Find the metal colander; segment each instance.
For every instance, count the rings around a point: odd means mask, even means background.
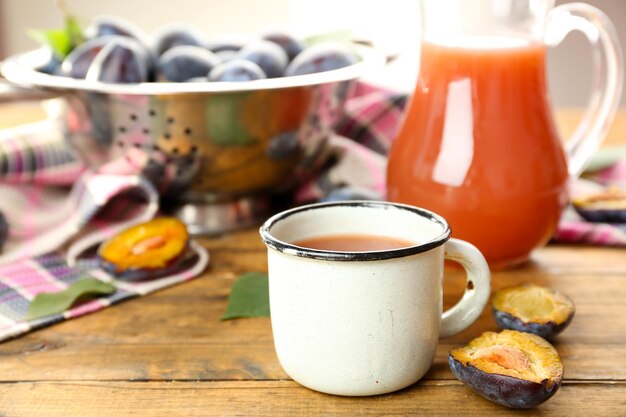
[[[155,184],[167,206],[188,223],[193,233],[218,233],[255,222],[268,214],[272,195],[289,190],[318,163],[334,123],[340,115],[351,83],[366,70],[383,62],[382,56],[369,48],[359,47],[360,62],[349,67],[317,74],[234,83],[170,83],[108,84],[48,75],[35,70],[47,56],[41,51],[34,51],[6,59],[1,69],[3,75],[14,85],[61,94],[65,100],[65,138],[92,169],[118,174],[143,175]]]

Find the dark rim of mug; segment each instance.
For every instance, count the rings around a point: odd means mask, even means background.
[[[288,254],[312,259],[342,261],[372,261],[399,258],[425,252],[442,245],[450,238],[451,231],[447,222],[440,216],[428,210],[408,205],[381,201],[343,201],[335,202],[311,204],[284,211],[269,218],[260,228],[260,235],[265,244],[272,249]],[[399,209],[412,212],[442,226],[442,233],[433,240],[411,246],[388,250],[355,252],[320,250],[303,247],[282,241],[272,236],[271,229],[277,223],[291,216],[307,211],[332,207],[364,207],[378,209]]]

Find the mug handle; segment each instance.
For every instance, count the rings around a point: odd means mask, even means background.
[[[456,262],[462,265],[466,271],[467,283],[464,295],[453,307],[443,313],[440,331],[440,338],[450,336],[460,332],[476,321],[481,314],[488,300],[490,293],[490,271],[487,263],[483,255],[476,247],[465,241],[452,238],[445,244],[445,258]]]
[[[566,144],[569,163],[568,165],[570,176],[577,177],[582,173],[585,167],[603,140],[614,119],[618,107],[623,86],[623,69],[624,65],[622,51],[616,29],[605,13],[590,5],[583,3],[567,3],[553,9],[549,14],[546,34],[544,41],[549,47],[558,46],[570,32],[577,30],[583,33],[592,45],[592,64],[593,68],[592,91],[590,102],[576,130]]]

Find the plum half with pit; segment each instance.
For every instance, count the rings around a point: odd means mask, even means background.
[[[130,227],[102,244],[98,251],[98,257],[102,268],[120,279],[131,281],[137,281],[161,277],[176,272],[184,266],[188,247],[189,236],[185,225],[177,219],[168,217],[161,217]]]
[[[268,78],[274,78],[283,76],[288,63],[288,59],[287,55],[283,49],[273,42],[262,40],[258,40],[247,45],[238,52],[238,58],[247,60],[253,62],[259,66]]]
[[[266,78],[265,74],[259,66],[253,62],[241,59],[235,59],[216,66],[209,74],[209,80],[219,82],[239,82],[257,80]]]
[[[563,376],[563,366],[560,356],[554,347],[544,339],[536,335],[512,330],[504,330],[500,333],[486,332],[463,347],[450,350],[448,358],[449,366],[457,378],[477,393],[494,402],[510,408],[532,408],[541,404],[554,395],[560,387]]]
[[[527,284],[502,289],[497,291],[492,298],[491,305],[494,317],[500,329],[511,329],[535,334],[550,340],[564,330],[571,322],[575,313],[575,306],[571,299],[560,292],[536,285]]]
[[[201,47],[184,45],[175,47],[170,49],[160,56],[157,62],[157,78],[163,81],[180,82],[184,82],[193,78],[207,76],[213,68],[217,67],[220,63],[220,59],[212,52]]]
[[[138,42],[133,39],[116,35],[115,39],[109,40],[92,62],[85,78],[91,81],[95,81],[111,83],[139,83],[148,81],[150,70],[150,56],[148,51]]]
[[[306,49],[294,58],[285,71],[285,76],[295,76],[323,72],[343,68],[357,63],[358,59],[349,46],[336,42],[323,42],[312,46]]]
[[[599,192],[592,194],[577,197],[572,201],[574,209],[586,220],[591,222],[610,223],[626,223],[626,190],[616,186],[611,186]]]

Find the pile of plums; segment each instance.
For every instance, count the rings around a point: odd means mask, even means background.
[[[257,39],[247,43],[230,40],[205,41],[203,35],[188,27],[170,26],[163,28],[150,37],[134,24],[118,17],[104,16],[94,20],[85,32],[87,40],[72,51],[62,62],[53,60],[38,70],[51,74],[110,83],[136,83],[154,81],[179,82],[196,82],[219,81],[236,82],[288,76],[296,76],[338,69],[356,63],[358,59],[349,45],[333,42],[324,42],[305,47],[304,43],[287,33],[276,31],[264,33]]]

